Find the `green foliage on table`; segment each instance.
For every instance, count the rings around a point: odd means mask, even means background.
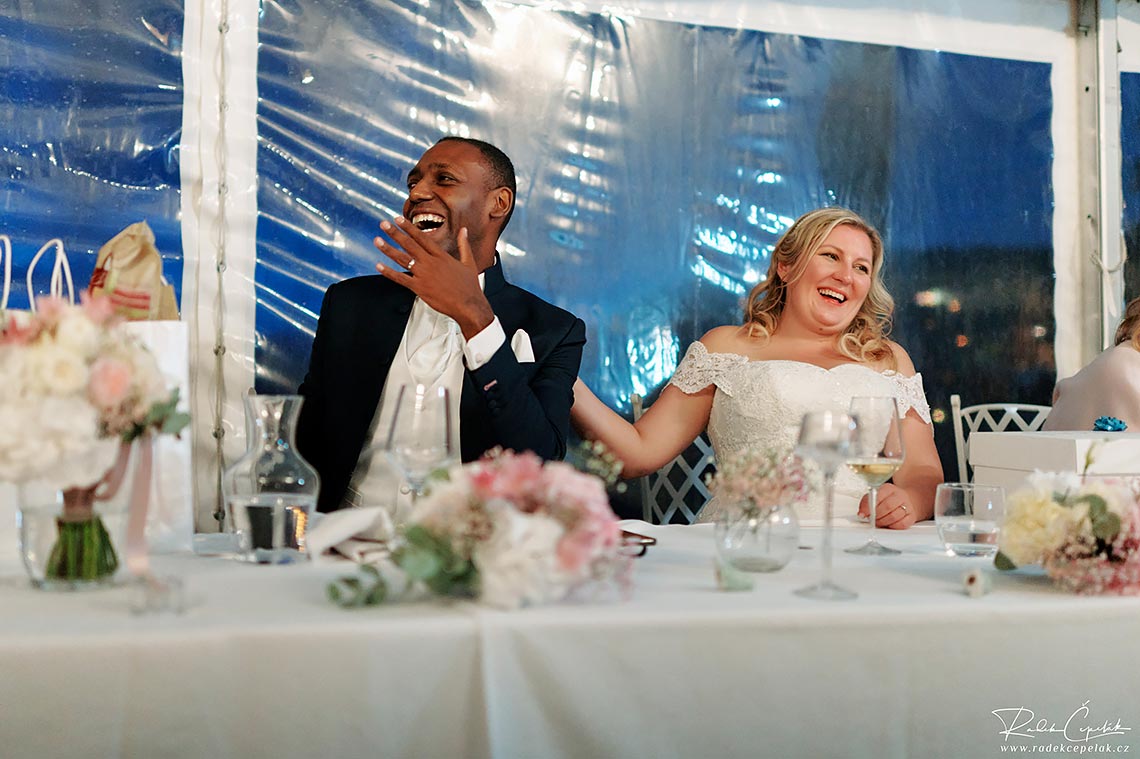
[[[405,574],[411,583],[422,582],[433,594],[452,597],[474,597],[477,589],[478,574],[473,562],[458,555],[446,540],[419,525],[413,525],[404,530],[402,543],[392,552],[392,560]],[[329,600],[345,608],[379,605],[394,597],[387,582],[377,568],[371,565],[361,564],[358,568],[361,575],[342,577],[329,584],[326,590]]]
[[[74,580],[93,581],[111,577],[118,570],[118,559],[110,536],[101,519],[96,515],[81,521],[57,519],[58,537],[51,551],[45,567],[45,578],[55,580]]]
[[[996,555],[994,561],[995,568],[1002,571],[1011,571],[1017,569],[1017,567],[1011,559],[1005,554],[999,550]]]
[[[162,434],[178,435],[190,422],[190,415],[177,410],[180,399],[180,388],[174,388],[167,400],[154,403],[142,421],[136,422],[124,431],[121,438],[125,442],[131,442],[152,429]]]
[[[1077,499],[1074,503],[1088,503],[1088,514],[1090,521],[1093,535],[1099,540],[1107,542],[1114,540],[1118,535],[1122,525],[1120,517],[1108,509],[1108,504],[1100,495],[1089,494]]]
[[[394,560],[408,575],[411,579],[423,582],[433,593],[446,596],[471,597],[475,595],[478,575],[473,562],[456,554],[447,540],[440,538],[420,525],[411,525],[404,533],[405,543],[394,552]]]
[[[383,604],[388,595],[388,585],[377,569],[370,565],[363,564],[359,567],[364,577],[342,577],[328,585],[326,589],[327,597],[334,603],[346,608]]]

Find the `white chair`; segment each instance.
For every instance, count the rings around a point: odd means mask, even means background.
[[[950,397],[960,482],[969,482],[967,470],[969,434],[980,431],[1035,431],[1040,429],[1051,410],[1051,406],[1014,403],[989,403],[962,407],[960,396],[954,393]]]
[[[671,524],[678,515],[687,525],[692,523],[711,496],[703,479],[715,466],[712,447],[703,432],[688,448],[656,472],[640,477],[644,521],[656,524]],[[643,414],[643,399],[639,394],[632,394],[631,401],[634,422]]]

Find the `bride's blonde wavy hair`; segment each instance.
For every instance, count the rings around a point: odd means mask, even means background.
[[[1128,342],[1135,350],[1140,350],[1140,296],[1129,302],[1126,307],[1124,316],[1116,332],[1114,345],[1119,345]]]
[[[888,338],[895,303],[882,282],[883,243],[877,230],[854,212],[840,207],[827,207],[808,212],[797,219],[778,241],[772,255],[767,277],[753,288],[747,299],[744,316],[750,335],[770,338],[779,325],[786,303],[788,288],[799,280],[827,236],[840,225],[849,225],[865,233],[871,241],[872,255],[871,284],[866,298],[855,317],[839,339],[837,348],[841,354],[855,361],[870,363],[884,363],[891,368],[897,368]],[[780,265],[787,266],[787,278],[780,277],[779,270]]]

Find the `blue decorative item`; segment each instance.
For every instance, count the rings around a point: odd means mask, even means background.
[[[1118,418],[1110,416],[1102,416],[1097,418],[1094,422],[1093,430],[1097,431],[1118,432],[1126,430],[1127,424]]]

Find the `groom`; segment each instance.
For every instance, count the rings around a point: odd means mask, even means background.
[[[297,439],[299,451],[318,471],[322,480],[318,510],[326,512],[353,505],[396,505],[398,511],[408,508],[408,492],[382,455],[360,456],[373,443],[382,449],[400,386],[447,387],[458,428],[462,461],[472,461],[494,446],[535,452],[549,460],[565,456],[573,391],[586,334],[582,320],[505,281],[495,246],[514,210],[516,187],[513,164],[501,150],[483,141],[447,136],[428,149],[408,175],[408,193],[402,216],[380,225],[388,240],[377,237],[373,244],[403,271],[378,262],[379,275],[354,278],[330,286],[325,294],[307,372],[298,392],[304,397]]]

